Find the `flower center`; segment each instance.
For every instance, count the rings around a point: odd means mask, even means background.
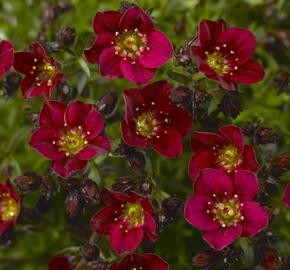
[[[234,50],[229,50],[227,44],[223,44],[220,48],[220,46],[215,46],[213,52],[205,51],[205,54],[207,63],[211,69],[215,71],[217,74],[221,76],[229,73],[229,75],[233,76],[234,72],[238,70],[238,66],[236,64],[238,63],[239,59],[238,57],[234,57],[236,53],[235,52]]]
[[[226,73],[230,70],[230,68],[227,64],[227,59],[220,54],[221,53],[215,52],[212,54],[208,54],[207,57],[207,62],[210,68],[214,70],[217,74],[222,75]]]
[[[32,66],[32,69],[30,73],[33,74],[36,72],[36,76],[35,79],[37,86],[40,86],[42,81],[47,81],[47,86],[51,86],[52,84],[52,82],[57,72],[56,68],[51,64],[49,62],[43,61],[43,63],[41,64],[37,64],[38,60],[37,58],[34,58],[35,65]]]
[[[16,201],[7,193],[1,193],[0,196],[0,217],[2,221],[8,221],[14,219],[17,213],[18,205]]]
[[[235,170],[236,166],[240,164],[241,160],[241,158],[237,150],[237,148],[232,145],[225,145],[222,149],[218,150],[217,154],[216,163],[220,165],[226,169],[228,173],[229,173]]]
[[[155,135],[154,128],[158,125],[158,121],[154,118],[154,113],[152,112],[145,112],[138,116],[136,122],[136,134],[149,138]]]
[[[128,56],[129,58],[133,59],[133,60],[132,64],[136,64],[134,60],[146,49],[148,49],[146,46],[146,36],[145,34],[141,34],[137,28],[133,31],[128,31],[126,28],[123,33],[119,34],[119,32],[116,32],[117,39],[115,47],[115,54],[125,58],[123,59],[126,60]]]
[[[240,204],[238,200],[238,196],[236,195],[231,200],[225,199],[216,203],[214,207],[211,211],[211,212],[213,216],[213,221],[214,221],[218,220],[223,228],[234,225],[234,227],[237,223],[237,222],[244,219],[245,218],[241,215],[240,208],[243,204]],[[209,213],[209,209],[207,212]]]
[[[79,129],[75,129],[69,130],[65,133],[64,133],[59,142],[59,144],[60,150],[65,152],[66,156],[73,156],[75,155],[83,149],[88,143],[89,142],[85,140],[85,136],[83,134],[81,127],[77,128]],[[52,143],[55,144],[55,142]]]
[[[144,224],[144,215],[142,206],[138,203],[128,203],[125,208],[124,210],[124,214],[123,216],[125,219],[129,224],[130,225],[134,227],[137,227]]]
[[[134,266],[134,267],[130,269],[132,270],[143,270],[143,267],[141,266]]]

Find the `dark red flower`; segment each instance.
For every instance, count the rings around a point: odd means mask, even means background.
[[[173,56],[173,46],[165,35],[154,27],[152,20],[143,10],[136,6],[127,9],[124,14],[114,11],[98,12],[95,17],[93,25],[96,36],[95,40],[90,48],[86,49],[84,53],[88,61],[92,63],[99,63],[101,75],[111,79],[124,77],[128,80],[139,85],[145,84],[150,81],[156,72],[156,69],[166,63]]]
[[[220,170],[212,169],[204,169],[194,185],[194,190],[195,194],[187,201],[184,212],[186,220],[191,224],[204,232],[203,239],[207,242],[214,248],[218,250],[223,249],[241,236],[248,237],[252,236],[266,228],[268,226],[269,218],[267,212],[257,203],[254,200],[259,190],[258,182],[254,173],[247,171],[239,171],[234,173],[231,178]]]
[[[56,257],[52,259],[51,259],[49,263],[49,270],[73,270],[73,269],[70,265],[67,258],[65,257]]]
[[[169,266],[167,262],[166,262],[160,257],[154,254],[147,254],[143,255],[135,254],[131,254],[133,255],[128,255],[123,258],[120,262],[113,264],[110,268],[110,270],[126,270],[130,269],[135,270],[168,270]]]
[[[109,235],[109,240],[114,251],[119,254],[130,253],[134,251],[142,241],[144,234],[148,241],[152,242],[157,240],[157,236],[155,232],[156,226],[153,216],[155,213],[151,203],[147,198],[134,192],[130,192],[127,194],[112,191],[105,189],[101,193],[101,200],[104,205],[105,206],[93,216],[91,220],[91,226],[92,230],[101,235]]]
[[[196,62],[200,71],[202,71],[208,78],[218,81],[225,88],[231,90],[236,90],[236,84],[251,84],[256,83],[264,78],[264,70],[262,66],[252,59],[256,45],[256,38],[249,30],[235,27],[227,28],[225,21],[221,20],[216,21],[204,20],[200,22],[198,36],[192,43],[190,48],[192,57]]]
[[[8,179],[5,183],[1,183],[0,186],[0,236],[10,227],[14,225],[15,225],[16,221],[17,218],[21,208],[21,199],[19,198],[17,194],[14,190],[9,180]]]
[[[38,42],[36,42],[31,44],[32,52],[19,52],[15,53],[14,58],[14,68],[19,72],[25,74],[25,77],[22,83],[22,93],[25,98],[31,98],[36,97],[43,93],[47,99],[49,99],[53,90],[54,90],[58,83],[63,81],[63,74],[59,72],[57,66],[56,61],[52,58],[48,58],[44,49]]]
[[[126,108],[125,120],[121,124],[121,129],[123,138],[127,145],[138,147],[147,147],[151,146],[155,151],[170,158],[178,157],[182,153],[183,147],[183,138],[189,131],[192,125],[192,115],[184,109],[178,107],[170,103],[168,90],[170,89],[170,85],[165,81],[159,81],[152,84],[148,85],[142,90],[136,89],[129,89],[125,91],[124,96]]]
[[[33,134],[30,140],[30,145],[40,153],[49,159],[53,160],[51,168],[62,177],[69,177],[73,172],[81,170],[87,165],[87,161],[102,153],[111,149],[110,143],[107,137],[101,134],[104,128],[104,122],[102,117],[96,110],[94,105],[89,104],[85,104],[79,101],[71,102],[68,107],[56,101],[49,101],[44,104],[40,113],[39,122],[39,128]]]
[[[0,41],[0,77],[1,77],[10,69],[13,64],[14,55],[13,50],[13,46],[11,42],[5,40],[1,40],[3,41]]]
[[[283,197],[283,202],[286,206],[290,208],[290,184],[288,184],[285,189]]]
[[[195,153],[189,164],[189,174],[193,181],[197,178],[203,168],[217,168],[222,170],[227,173],[231,173],[237,170],[248,170],[254,172],[258,172],[259,166],[256,160],[256,156],[253,147],[249,145],[244,145],[243,135],[241,129],[235,126],[227,126],[219,129],[219,133],[199,132],[194,132],[191,139],[191,144],[193,152]]]

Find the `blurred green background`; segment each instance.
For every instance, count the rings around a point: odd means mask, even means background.
[[[273,80],[276,73],[281,69],[289,71],[290,63],[289,45],[290,13],[290,3],[286,0],[219,0],[215,1],[207,0],[142,0],[133,2],[146,10],[150,10],[158,28],[167,34],[176,48],[183,47],[196,34],[198,22],[203,19],[225,19],[230,26],[237,26],[250,29],[257,36],[257,47],[255,58],[262,63],[266,70],[266,76],[263,82],[252,86],[241,86],[242,113],[234,120],[224,117],[222,113],[218,114],[218,126],[233,123],[241,123],[258,119],[262,124],[275,130],[280,136],[277,144],[256,147],[258,157],[264,167],[271,158],[270,152],[274,156],[280,153],[289,153],[290,139],[290,116],[289,95],[284,91],[279,91]],[[120,98],[117,110],[122,118],[123,108],[122,91],[132,85],[123,79],[112,81],[108,81],[100,77],[97,67],[86,63],[83,59],[82,52],[90,43],[93,37],[92,21],[96,12],[119,8],[121,2],[113,0],[41,1],[37,0],[1,0],[0,5],[0,39],[8,39],[12,41],[16,50],[27,50],[30,43],[43,36],[50,42],[55,41],[55,34],[61,27],[70,26],[76,28],[76,40],[72,48],[73,54],[62,51],[51,54],[63,65],[66,81],[77,88],[77,99],[93,103],[109,90],[115,89]],[[28,219],[16,228],[16,234],[12,245],[8,247],[0,247],[0,270],[46,270],[49,259],[59,254],[78,251],[79,244],[89,238],[89,232],[80,225],[87,222],[98,206],[94,205],[87,207],[83,215],[73,223],[67,219],[64,207],[65,196],[60,192],[61,180],[54,178],[56,186],[53,197],[53,208],[40,219]],[[12,178],[26,171],[34,171],[41,174],[48,174],[49,161],[35,153],[27,144],[33,127],[27,115],[38,111],[43,101],[43,96],[32,100],[23,100],[20,90],[10,96],[3,94],[0,99],[0,171],[10,165]],[[195,269],[191,262],[192,257],[201,249],[208,246],[201,240],[201,233],[185,222],[184,217],[180,216],[159,232],[160,236],[154,251],[170,263],[170,269],[177,270]],[[192,192],[191,182],[187,174],[187,165],[191,155],[188,136],[187,135],[183,156],[177,160],[168,160],[151,151],[147,153],[153,177],[157,185],[156,198],[170,195],[177,195],[185,201]],[[281,256],[289,255],[290,249],[290,211],[280,203],[283,187],[289,179],[289,174],[280,179],[282,184],[271,196],[263,196],[263,202],[271,206],[279,215],[271,226],[270,230],[286,242],[279,241],[275,245]],[[110,155],[97,158],[91,162],[92,166],[89,175],[101,186],[110,186],[116,178],[127,176],[135,177],[127,168],[123,159]],[[236,246],[246,254],[241,256],[241,261],[233,265],[231,269],[264,269],[259,266],[259,252],[253,242],[243,239],[237,242]],[[74,5],[71,10],[60,13],[50,26],[43,28],[43,22],[49,23],[49,3],[55,4],[61,3]],[[167,71],[186,72],[176,65],[174,60],[161,68],[154,80],[167,79],[175,86],[179,83],[167,77]],[[119,121],[108,121],[107,126],[108,135],[116,148],[120,140]],[[112,260],[116,257],[109,248],[106,239],[97,239],[97,243],[102,249],[104,259]],[[24,197],[24,206],[33,209],[40,192],[33,192]],[[210,110],[215,108],[222,97],[208,91],[212,95]],[[211,269],[228,269],[223,263]],[[203,85],[209,89],[212,83]],[[197,122],[194,128],[201,127]],[[5,179],[2,173],[0,182]],[[137,251],[142,252],[142,246]]]

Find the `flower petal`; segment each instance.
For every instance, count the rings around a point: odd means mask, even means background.
[[[95,17],[94,19],[93,26],[95,33],[98,34],[102,32],[108,32],[115,33],[119,28],[119,23],[120,21],[122,16],[120,12],[114,11],[107,11],[103,12],[98,12]]]
[[[242,235],[246,237],[252,236],[265,229],[268,225],[269,221],[269,217],[266,211],[257,203],[252,201],[249,201],[244,203],[240,210],[242,215],[243,215],[244,219],[242,223],[243,228],[243,232]]]
[[[128,89],[124,91],[123,96],[125,104],[125,120],[131,125],[133,125],[135,123],[134,116],[136,110],[138,107],[138,111],[142,105],[143,104],[145,103],[146,99],[144,99],[142,95],[143,91],[136,89],[131,88],[133,89]]]
[[[205,196],[194,195],[187,201],[184,210],[184,215],[186,220],[192,225],[201,230],[212,230],[216,229],[220,227],[220,223],[217,221],[213,221],[212,219],[212,215],[207,213],[207,210],[211,210],[211,208],[208,204],[214,205],[214,204],[213,200],[209,197]]]
[[[52,162],[51,167],[55,172],[61,176],[61,177],[66,178],[73,174],[74,172],[79,171],[85,168],[88,162],[80,160],[74,157],[72,157],[72,158],[54,161]]]
[[[262,66],[257,62],[253,60],[249,60],[244,64],[238,67],[238,70],[234,72],[232,76],[228,75],[226,76],[230,76],[230,80],[236,83],[241,84],[253,84],[263,80],[264,76],[265,76],[265,72]]]
[[[191,145],[193,152],[195,152],[212,149],[213,146],[219,145],[223,145],[225,142],[224,138],[220,135],[215,133],[205,132],[194,132],[191,138]]]
[[[86,139],[89,140],[97,136],[101,133],[104,128],[104,122],[103,118],[99,112],[98,113],[94,107],[89,113],[85,119],[84,122],[83,128],[86,133]]]
[[[80,126],[83,127],[85,120],[88,115],[94,108],[92,104],[85,104],[79,101],[74,101],[69,104],[65,113],[65,121],[69,128],[70,127],[76,127]]]
[[[91,218],[90,222],[91,230],[99,234],[109,234],[110,231],[112,227],[115,223],[114,219],[116,216],[115,212],[117,208],[112,205],[100,209],[97,213],[93,214],[95,215]]]
[[[96,63],[99,62],[100,57],[101,53],[106,47],[110,47],[112,45],[111,42],[115,42],[115,36],[111,33],[106,32],[102,32],[97,35],[94,41],[89,48],[85,49],[84,52],[86,58],[88,62],[92,63]]]
[[[151,145],[154,150],[162,155],[163,155],[169,158],[175,158],[179,157],[182,153],[183,149],[183,139],[181,136],[175,129],[167,127],[163,127],[161,128],[160,129],[156,131],[158,138],[157,137],[151,140]]]
[[[100,71],[101,75],[107,78],[112,79],[123,77],[120,69],[120,58],[119,56],[115,54],[115,50],[114,47],[108,47],[103,50],[100,56],[100,64],[99,62],[100,67]]]
[[[239,65],[243,64],[251,58],[255,50],[256,44],[256,39],[255,37],[249,30],[235,27],[231,27],[233,28],[226,29],[219,37],[216,44],[222,46],[226,44],[229,49],[234,51],[237,56],[239,59]]]
[[[255,174],[253,172],[249,171],[242,171],[242,170],[234,173],[234,179],[235,191],[239,197],[239,200],[243,202],[244,201],[253,200],[258,192],[259,192],[259,188],[258,181]]]
[[[204,195],[212,198],[214,193],[217,198],[224,198],[225,196],[225,192],[227,193],[230,198],[233,194],[233,185],[232,180],[229,178],[230,177],[221,171],[216,169],[207,168],[209,169],[204,169],[201,173],[199,177],[196,181],[194,186],[194,190],[196,195]]]
[[[221,227],[215,230],[207,231],[204,233],[203,238],[210,246],[217,250],[220,250],[224,248],[236,240],[240,237],[242,232],[242,228],[241,224],[237,224],[236,226],[227,227],[225,228],[221,228]]]
[[[151,269],[165,270],[169,270],[169,266],[167,262],[166,262],[160,257],[154,254],[146,254],[142,256],[142,258],[145,262],[143,268],[144,269]]]
[[[144,212],[145,222],[143,227],[144,233],[146,237],[149,242],[153,242],[157,240],[158,238],[157,234],[156,233],[156,224],[154,218],[148,212]]]
[[[124,121],[122,121],[121,126],[121,131],[124,142],[130,146],[146,148],[149,144],[144,138],[136,134],[134,130]]]
[[[122,31],[126,29],[131,30],[136,29],[136,27],[139,31],[147,33],[152,31],[154,26],[152,21],[151,19],[143,10],[136,6],[135,6],[128,9],[127,10],[122,17],[121,21],[120,22],[120,28]]]
[[[0,64],[4,66],[5,71],[8,71],[11,67],[13,65],[14,55],[13,51],[13,47],[12,43],[6,40],[2,40],[0,43]]]
[[[121,59],[120,64],[121,71],[124,77],[129,81],[138,85],[143,85],[150,81],[156,73],[156,69],[149,69],[142,66],[138,61],[134,64],[132,64],[130,60],[126,59],[128,60]]]
[[[210,46],[211,42],[217,41],[216,40],[226,28],[226,24],[224,20],[221,19],[217,21],[206,20],[202,20],[199,25],[199,36],[198,34],[200,45],[203,46]]]
[[[53,141],[57,142],[59,139],[59,133],[56,129],[43,127],[39,127],[32,135],[29,143],[31,147],[32,147],[41,154],[48,158],[48,159],[55,160],[59,160],[64,159],[65,155],[64,151],[59,151],[58,147],[54,144],[53,145]]]
[[[171,85],[166,81],[158,81],[144,87],[144,89],[140,91],[145,101],[149,106],[153,104],[151,103],[154,102],[156,107],[160,107],[167,106],[170,104],[170,100],[169,96],[168,91],[171,87]]]
[[[66,106],[58,102],[54,101],[49,101],[45,103],[44,104],[41,110],[39,118],[39,123],[41,127],[50,127],[59,128],[64,126],[64,116],[66,108]]]
[[[290,184],[288,184],[285,189],[283,196],[283,203],[290,208]]]
[[[243,152],[244,147],[243,136],[242,130],[239,127],[235,126],[226,126],[219,129],[219,133],[223,136],[224,136],[228,143],[229,143],[236,147],[239,153],[242,154]]]
[[[165,110],[169,115],[170,122],[169,124],[170,126],[178,131],[182,137],[185,137],[187,135],[191,128],[193,119],[191,114],[186,110],[182,108],[180,108],[174,105],[169,105]]]
[[[45,51],[41,44],[39,42],[35,42],[31,44],[31,47],[34,53],[35,53],[37,58],[43,59],[48,61],[48,59]]]
[[[10,220],[2,223],[1,221],[0,228],[0,236],[6,232],[9,228],[9,227],[13,226],[14,222],[14,220]]]
[[[24,74],[29,74],[32,69],[32,67],[34,63],[35,54],[31,52],[16,52],[14,55],[14,67],[16,70],[17,71]]]
[[[242,170],[249,170],[253,172],[257,172],[259,169],[259,165],[256,159],[256,157],[255,152],[253,147],[249,145],[244,145],[244,150],[242,156],[242,162],[237,168],[237,169]]]
[[[93,158],[98,155],[111,150],[111,145],[109,139],[105,136],[99,136],[91,140],[87,146],[77,154],[77,158],[81,160],[89,160]]]
[[[124,222],[120,221],[119,220],[112,228],[110,234],[110,241],[112,248],[116,253],[120,255],[126,253],[131,253],[138,247],[142,240],[143,236],[143,231],[142,227],[130,228],[132,229],[128,228]]]
[[[151,35],[147,37],[147,46],[150,50],[146,50],[140,55],[139,59],[139,63],[143,66],[147,68],[157,68],[161,66],[171,59],[173,55],[173,47],[166,35],[161,32],[157,30],[154,30],[151,34]]]
[[[192,180],[195,181],[203,169],[215,167],[214,164],[215,158],[212,150],[205,150],[207,151],[202,151],[195,154],[190,161],[188,168],[189,174]]]
[[[44,92],[45,92],[48,87],[47,88],[47,83],[46,81],[42,81],[39,86],[37,84],[34,76],[28,75],[23,79],[22,83],[22,87],[21,87],[24,98],[33,98],[38,96]]]

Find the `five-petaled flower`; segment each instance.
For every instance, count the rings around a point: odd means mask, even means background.
[[[288,184],[285,189],[283,197],[283,202],[286,206],[290,208],[290,184]]]
[[[252,59],[253,54],[256,46],[256,38],[249,30],[235,27],[227,28],[225,21],[221,20],[216,21],[204,20],[199,23],[199,30],[197,38],[191,43],[190,48],[191,56],[196,62],[200,71],[201,71],[208,77],[219,82],[223,87],[229,90],[236,90],[236,84],[253,84],[263,79],[264,75],[264,70],[262,66]]]
[[[58,83],[63,81],[63,75],[60,71],[59,73],[56,62],[53,58],[48,58],[44,49],[38,42],[36,42],[31,44],[32,52],[16,52],[14,56],[14,68],[19,72],[25,74],[25,77],[22,83],[22,93],[25,98],[31,98],[36,97],[43,93],[47,99],[49,99],[53,90],[54,90]]]
[[[136,89],[129,89],[124,92],[125,105],[126,107],[125,119],[121,124],[121,129],[123,138],[127,145],[138,147],[143,147],[145,148],[151,146],[157,152],[170,158],[178,157],[182,153],[183,147],[183,138],[189,131],[192,125],[192,117],[190,113],[184,109],[170,103],[168,92],[170,85],[165,81],[159,81],[152,84],[148,85],[142,90]]]
[[[128,255],[123,258],[120,262],[113,264],[110,268],[110,270],[123,270],[127,269],[138,270],[168,270],[169,268],[168,263],[166,262],[160,257],[154,254],[146,254],[142,255],[136,254],[131,254],[133,255]]]
[[[109,235],[109,240],[114,251],[119,254],[132,253],[142,241],[144,234],[148,241],[152,242],[157,240],[156,229],[156,225],[153,216],[155,213],[151,203],[148,198],[145,197],[134,192],[130,192],[126,194],[118,192],[114,192],[107,189],[101,190],[101,200],[104,205],[104,207],[97,212],[91,219],[91,227],[94,232],[103,235]]]
[[[108,11],[96,14],[93,25],[96,37],[91,47],[85,50],[85,55],[88,61],[92,63],[99,63],[101,74],[110,79],[124,77],[128,80],[139,85],[143,85],[150,81],[156,72],[156,69],[166,63],[173,56],[173,46],[165,35],[155,28],[151,18],[141,9],[135,6],[128,9],[122,14],[116,11]]]
[[[0,236],[9,228],[15,224],[17,218],[21,208],[21,200],[20,198],[14,190],[9,180],[8,180],[4,183],[0,184]]]
[[[51,168],[62,177],[69,177],[73,172],[84,169],[87,164],[87,161],[102,153],[111,149],[110,143],[107,137],[101,134],[104,128],[104,122],[101,115],[97,112],[94,105],[90,104],[85,104],[78,101],[72,102],[67,106],[55,101],[49,101],[44,104],[39,117],[39,128],[34,131],[30,140],[30,145],[40,153],[49,159],[53,160]]]
[[[195,153],[189,164],[189,174],[193,181],[197,178],[203,168],[218,168],[229,174],[237,170],[248,170],[256,173],[259,168],[254,150],[252,146],[244,144],[243,135],[241,129],[235,126],[227,126],[219,129],[219,133],[199,132],[194,132],[191,139],[191,146],[194,153]]]
[[[207,242],[214,248],[218,250],[222,249],[233,242],[241,236],[248,237],[252,236],[266,228],[268,226],[269,218],[267,212],[257,203],[254,200],[259,190],[258,183],[255,174],[249,171],[239,171],[230,176],[217,169],[204,169],[194,185],[194,190],[195,194],[186,203],[184,212],[186,220],[191,224],[204,232],[203,239]]]
[[[49,270],[73,270],[73,269],[70,265],[67,258],[65,257],[55,257],[49,261]]]
[[[0,40],[0,77],[1,77],[10,69],[13,64],[14,55],[12,43],[6,40],[2,40],[1,42]]]

